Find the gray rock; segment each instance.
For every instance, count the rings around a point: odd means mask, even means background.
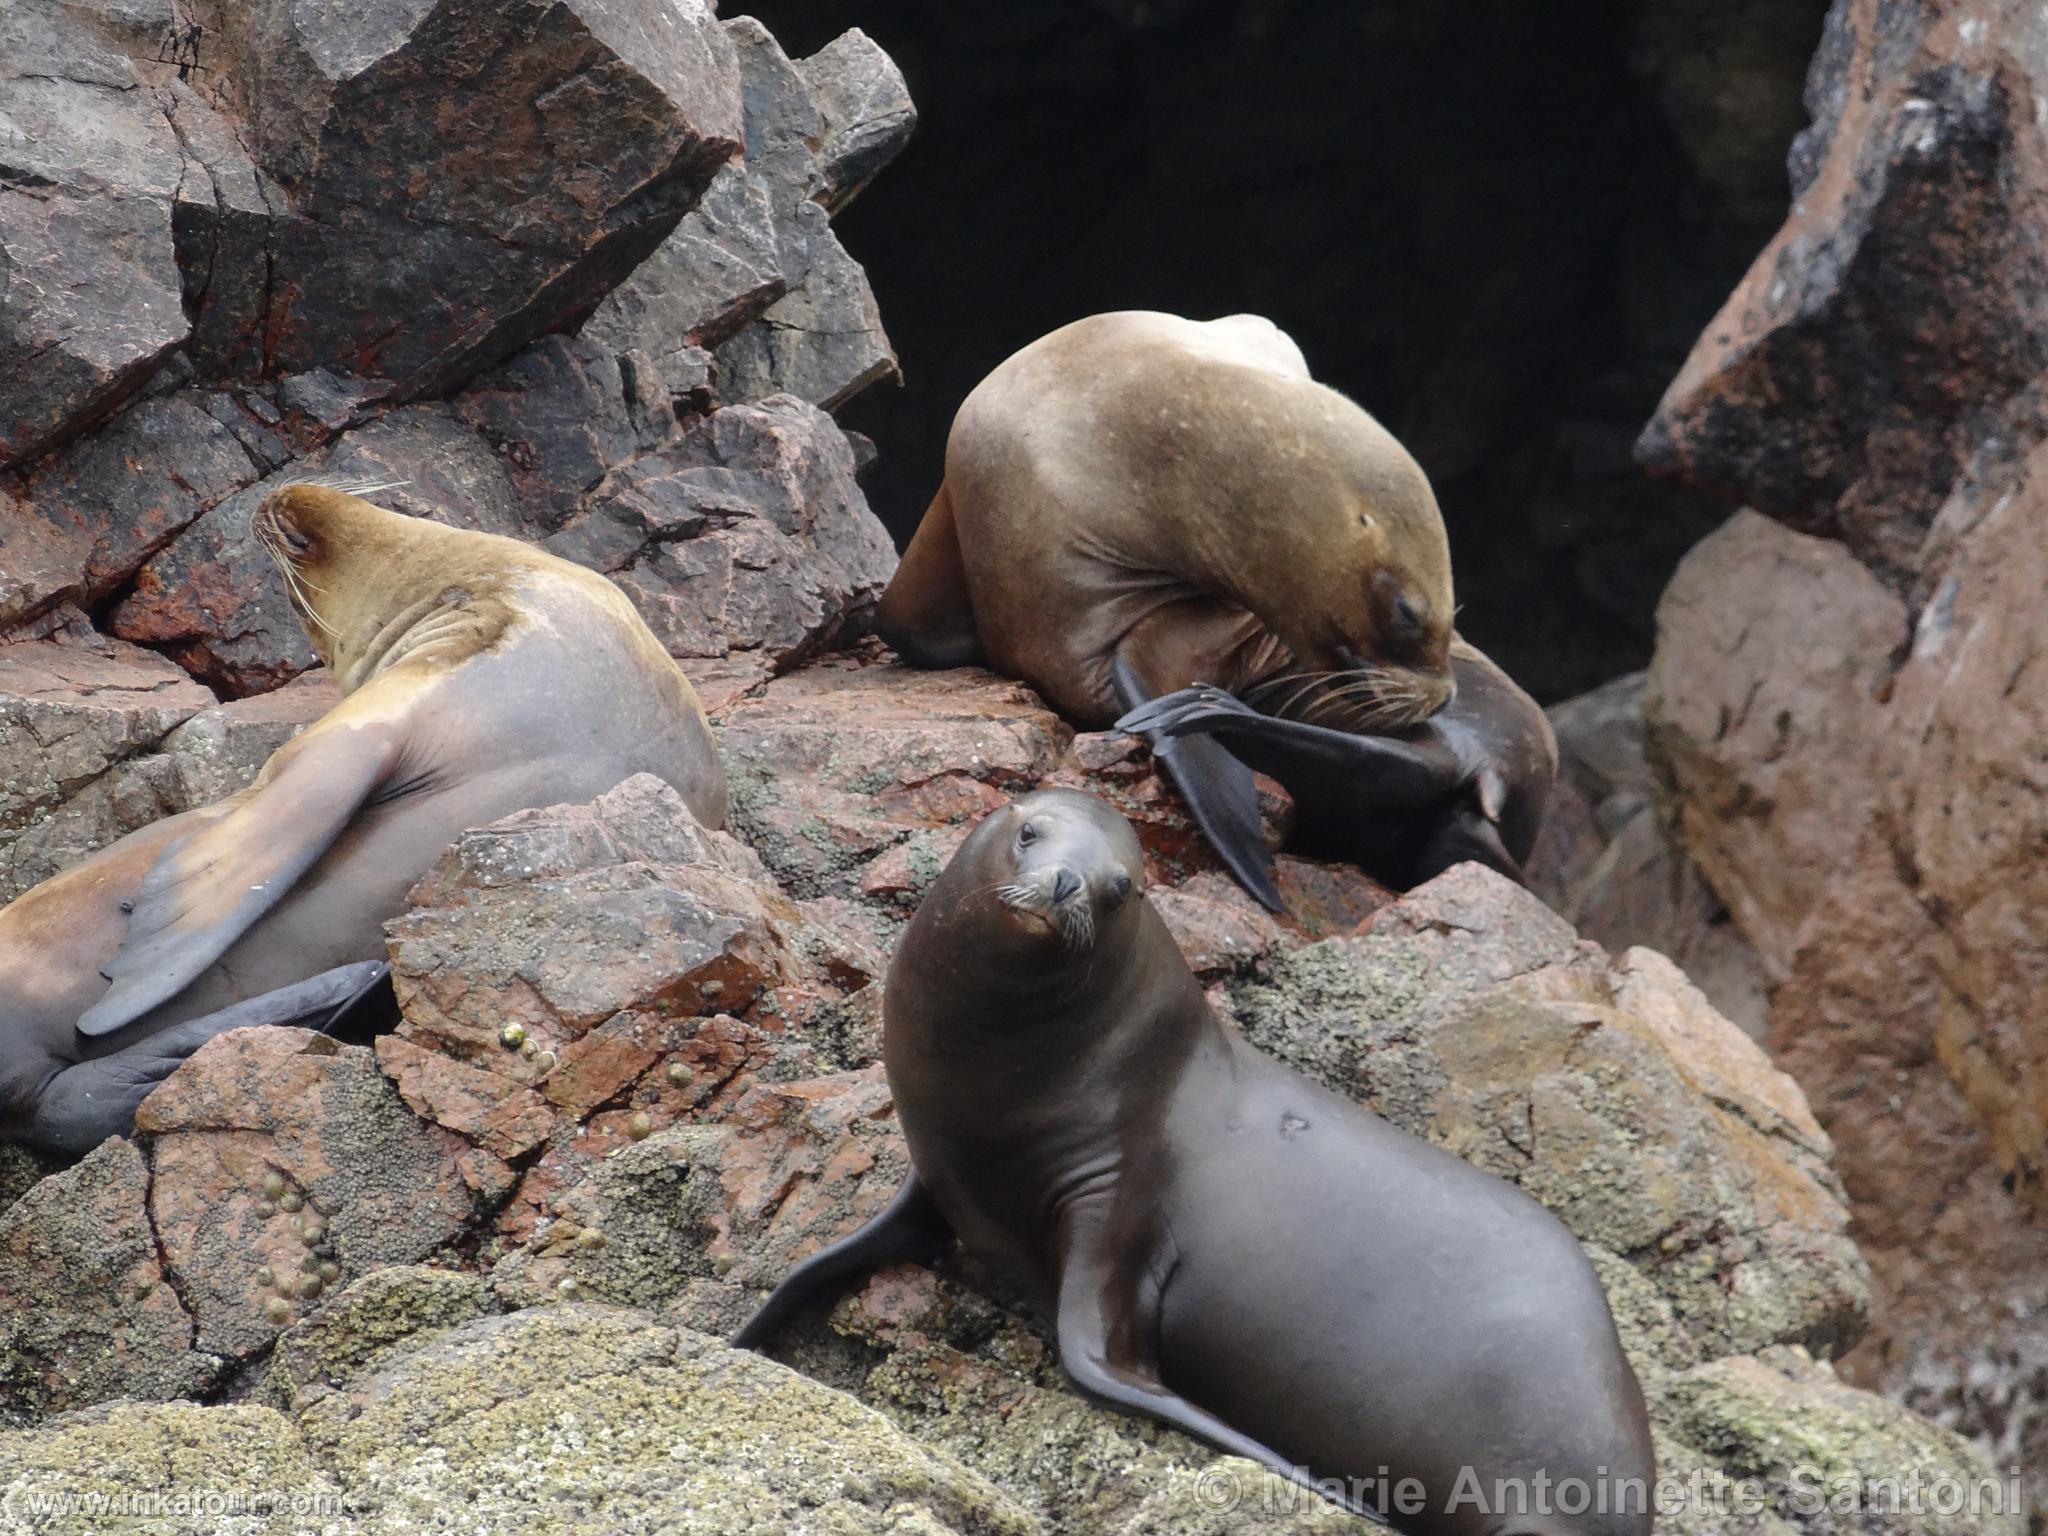
[[[768,185],[737,163],[724,166],[696,208],[686,215],[662,246],[608,295],[581,330],[584,337],[616,351],[643,350],[667,369],[679,353],[718,345],[766,309],[788,290]]]
[[[153,1401],[201,1393],[223,1373],[220,1357],[194,1347],[193,1320],[163,1269],[149,1207],[151,1175],[135,1145],[111,1138],[71,1168],[43,1179],[0,1214],[0,1421],[19,1422],[116,1397]]]
[[[635,462],[596,497],[583,517],[546,542],[551,550],[610,575],[632,597],[658,638],[677,656],[720,656],[751,650],[780,665],[826,646],[872,604],[894,567],[894,549],[854,481],[852,454],[831,419],[798,399],[778,395],[753,405],[729,407],[691,426],[677,444]]]
[[[849,255],[814,204],[810,208],[809,267],[787,295],[768,308],[757,321],[715,351],[717,389],[724,399],[753,399],[778,390],[792,394],[832,410],[870,384],[899,373],[897,359],[883,329],[878,308],[864,271]]]
[[[128,61],[82,13],[44,0],[31,0],[0,13],[0,467],[27,459],[82,429],[133,393],[189,335],[173,233],[173,205],[185,166],[171,125]]]
[[[848,203],[908,144],[918,116],[899,68],[863,31],[854,27],[797,65],[820,118],[820,140],[816,153],[820,183],[816,198],[834,213]]]
[[[653,26],[640,6],[463,0],[432,6],[372,0],[343,14],[286,0],[220,8],[216,57],[260,168],[291,195],[272,222],[270,267],[214,268],[212,292],[229,276],[263,285],[264,363],[286,373],[344,362],[354,374],[391,380],[399,398],[441,391],[591,307],[661,241],[739,145],[740,111],[731,47],[702,0],[676,0]]]

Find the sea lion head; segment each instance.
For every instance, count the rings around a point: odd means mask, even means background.
[[[1077,791],[1050,788],[1023,796],[980,822],[947,869],[950,877],[957,869],[966,885],[958,897],[986,909],[990,946],[1038,963],[1057,955],[1079,956],[1093,951],[1128,913],[1144,890],[1143,856],[1129,824],[1101,801]]]
[[[1293,597],[1275,606],[1269,621],[1308,672],[1323,674],[1321,696],[1333,719],[1363,730],[1396,729],[1418,723],[1446,705],[1455,693],[1450,657],[1455,611],[1450,553],[1441,513],[1423,470],[1392,436],[1367,417],[1341,438],[1336,484],[1317,522],[1322,526],[1296,568]]]
[[[475,650],[504,628],[501,598],[509,576],[528,558],[515,541],[483,537],[390,510],[334,486],[310,482],[286,485],[265,496],[250,518],[254,535],[283,571],[289,600],[314,649],[346,693],[359,686],[418,637],[427,619],[463,615],[462,636]],[[443,622],[439,633],[450,636],[455,628]]]

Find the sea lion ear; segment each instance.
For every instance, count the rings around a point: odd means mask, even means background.
[[[280,750],[241,805],[170,846],[151,866],[138,889],[126,936],[103,973],[113,985],[77,1022],[79,1033],[99,1037],[123,1027],[183,991],[281,898],[330,845],[384,779],[398,754],[399,732],[385,720],[315,729]]]

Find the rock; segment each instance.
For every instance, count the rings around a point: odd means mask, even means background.
[[[587,497],[611,474],[676,435],[675,414],[630,353],[610,352],[587,340],[547,336],[500,368],[473,383],[455,402],[455,412],[495,449],[520,503],[529,535],[555,531],[581,510]]]
[[[665,370],[685,350],[717,346],[785,294],[789,284],[781,266],[773,206],[767,186],[736,163],[724,166],[699,202],[662,246],[607,296],[581,330],[585,339],[617,351],[640,350],[652,355]]]
[[[1767,983],[1756,953],[1685,850],[1673,799],[1650,762],[1644,713],[1646,674],[1634,672],[1549,710],[1560,756],[1559,774],[1528,871],[1532,889],[1585,937],[1616,953],[1642,944],[1671,956],[1722,1014],[1756,1039],[1764,1035],[1768,1009]]]
[[[1793,147],[1793,212],[1698,344],[1638,445],[1645,463],[1751,507],[1688,559],[1664,601],[1650,693],[1653,738],[1681,798],[1686,845],[1758,952],[1773,983],[1768,1041],[1828,1127],[1875,1282],[1875,1331],[1843,1367],[1972,1435],[2011,1468],[2048,1456],[2048,1282],[2048,1038],[2041,1017],[2044,894],[2034,850],[2048,833],[2039,747],[2048,707],[2034,658],[2048,642],[2038,595],[2048,535],[2042,380],[2048,376],[2048,295],[2035,254],[2045,233],[2038,114],[2044,67],[1997,0],[1836,4],[1808,80],[1810,126]]]
[[[918,117],[899,68],[866,33],[854,27],[797,65],[820,118],[820,141],[816,152],[820,187],[815,197],[833,213],[848,203],[906,146]]]
[[[29,641],[0,647],[0,851],[0,899],[9,899],[137,824],[161,814],[152,799],[141,817],[122,825],[109,782],[121,767],[154,751],[177,726],[212,706],[212,695],[163,658],[117,641],[99,639],[86,643],[58,640]]]
[[[757,319],[715,348],[714,380],[721,398],[740,401],[785,391],[829,410],[898,367],[865,276],[829,227],[829,210],[843,205],[906,140],[915,115],[892,67],[859,32],[849,32],[801,67],[792,63],[764,27],[743,16],[727,24],[738,56],[745,103],[745,174],[765,187],[773,221],[783,293]]]
[[[214,507],[140,571],[132,591],[113,610],[111,628],[119,636],[167,651],[179,664],[224,694],[237,697],[274,688],[316,664],[317,659],[291,611],[282,579],[251,531],[250,515],[269,493],[284,484],[317,476],[346,482],[399,483],[378,494],[378,504],[456,526],[511,535],[521,530],[517,498],[499,461],[482,440],[442,405],[422,405],[395,412],[338,439],[326,450],[266,477]]]
[[[733,795],[732,822],[788,892],[801,897],[854,894],[861,870],[876,856],[931,825],[962,828],[1051,772],[1071,733],[1028,689],[981,673],[936,674],[835,658],[771,683],[761,696],[736,702],[720,718],[721,736]],[[936,848],[914,855],[925,883],[939,871]]]
[[[1884,1],[1867,7],[1836,3],[1807,81],[1808,128],[1792,147],[1793,212],[1696,347],[1637,446],[1643,464],[1813,532],[1835,536],[1893,587],[1908,585],[1923,568],[1923,546],[1953,491],[1969,494],[1981,453],[2009,463],[2015,444],[2039,438],[2037,381],[2048,364],[2048,291],[2033,253],[2044,220],[2027,163],[2037,131],[2031,106],[2041,66],[2018,45],[2001,0]]]
[[[159,1401],[210,1390],[222,1373],[223,1360],[195,1344],[193,1320],[160,1254],[151,1206],[151,1172],[134,1144],[111,1138],[70,1168],[41,1180],[0,1214],[0,1421],[16,1423],[117,1397]]]
[[[164,1261],[191,1316],[194,1347],[244,1361],[269,1348],[279,1329],[265,1309],[270,1299],[287,1299],[295,1315],[329,1281],[304,1289],[322,1257],[333,1260],[345,1281],[387,1265],[416,1263],[454,1243],[478,1216],[459,1162],[466,1148],[458,1138],[411,1115],[364,1046],[345,1046],[309,1030],[278,1027],[233,1031],[209,1042],[143,1102],[136,1125],[151,1149],[150,1215]]]
[[[1839,544],[1792,532],[1752,513],[1739,514],[1686,557],[1659,607],[1661,650],[1649,676],[1648,702],[1656,744],[1682,797],[1687,847],[1727,903],[1774,981],[1784,978],[1839,871],[1843,832],[1869,819],[1878,790],[1879,759],[1872,750],[1895,649],[1907,640],[1905,608]],[[1721,599],[1733,589],[1755,593],[1759,600],[1733,607]]]
[[[921,1447],[870,1409],[773,1363],[626,1310],[574,1305],[479,1319],[427,1336],[398,1358],[296,1410],[303,1435],[330,1463],[363,1517],[384,1529],[430,1521],[458,1506],[493,1529],[582,1529],[593,1519],[628,1528],[685,1515],[691,1530],[734,1532],[786,1528],[798,1508],[806,1529],[1028,1534],[1036,1523],[982,1479],[939,1452]]]
[[[14,1528],[59,1536],[100,1536],[108,1531],[147,1531],[153,1536],[285,1536],[315,1528],[327,1536],[356,1536],[365,1530],[348,1511],[351,1501],[288,1419],[270,1408],[247,1404],[209,1406],[175,1401],[161,1404],[117,1403],[66,1415],[34,1430],[0,1433],[0,1502],[13,1518]]]
[[[776,668],[829,645],[865,614],[894,570],[894,550],[854,481],[851,451],[830,418],[798,399],[777,395],[753,405],[730,407],[696,423],[671,447],[638,459],[593,499],[588,512],[546,542],[552,551],[608,574],[631,596],[657,637],[677,657],[721,657],[735,651],[757,651]]]
[[[831,411],[874,382],[901,374],[894,353],[882,328],[881,317],[865,274],[816,212],[809,262],[786,296],[769,306],[757,320],[714,351],[714,380],[722,397],[744,399],[785,391]]]
[[[288,196],[272,218],[269,266],[232,275],[263,286],[264,364],[285,373],[345,363],[352,374],[389,381],[399,399],[442,391],[588,309],[661,242],[739,145],[738,81],[730,47],[706,4],[676,0],[651,27],[640,6],[455,3],[428,8],[372,4],[339,28],[280,2],[221,10],[214,54],[258,165]]]
[[[156,735],[155,692],[131,699],[71,670],[81,660],[71,647],[47,643],[0,648],[0,690],[25,685],[9,660],[25,661],[41,648],[54,653],[77,697],[54,694],[17,702],[0,693],[0,721],[27,702],[39,706],[28,742],[52,742],[29,769],[7,769],[16,788],[8,798],[23,818],[0,851],[0,901],[14,896],[145,824],[223,799],[247,786],[278,747],[337,704],[340,694],[323,670],[301,678],[276,693],[185,711],[205,693],[166,661],[119,642],[105,642],[104,658],[116,666],[142,665],[160,689],[181,691],[181,722]],[[94,725],[107,728],[117,722],[135,738],[95,741]],[[69,760],[75,772],[59,780],[46,775]]]
[[[184,170],[177,135],[125,56],[86,14],[73,7],[39,3],[12,6],[0,25],[0,93],[0,267],[9,278],[0,292],[0,468],[26,460],[85,428],[139,389],[189,334],[173,235],[173,202]]]
[[[24,485],[24,505],[0,524],[0,562],[10,575],[0,579],[0,631],[64,603],[84,607],[102,602],[154,553],[209,508],[256,479],[260,472],[233,433],[212,413],[221,407],[214,398],[181,394],[143,400],[99,432],[65,452]]]
[[[337,1387],[383,1362],[419,1334],[454,1326],[498,1311],[485,1282],[476,1275],[418,1265],[395,1265],[373,1271],[326,1296],[309,1314],[279,1335],[264,1392],[273,1406],[288,1410],[298,1398],[314,1396],[322,1387]]]

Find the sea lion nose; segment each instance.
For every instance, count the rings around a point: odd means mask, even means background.
[[[1061,868],[1056,875],[1052,892],[1053,902],[1057,905],[1065,902],[1081,888],[1082,882],[1070,869]]]

